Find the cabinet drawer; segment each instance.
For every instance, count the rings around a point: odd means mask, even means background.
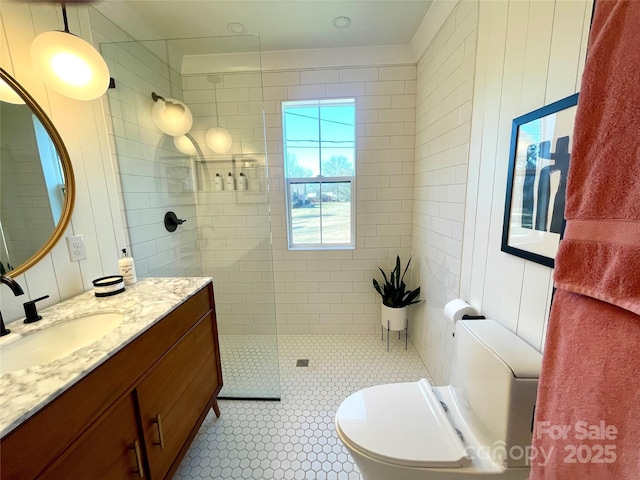
[[[135,478],[140,478],[139,468],[143,468],[142,446],[138,434],[134,402],[131,394],[124,398],[80,439],[73,444],[53,466],[46,470],[39,480],[58,480],[81,479],[104,480]]]
[[[179,342],[166,354],[153,370],[137,387],[137,392],[141,418],[151,475],[152,479],[161,479],[165,477],[176,461],[180,460],[180,453],[198,421],[219,389],[220,383],[215,351],[214,327],[211,316],[207,315]]]

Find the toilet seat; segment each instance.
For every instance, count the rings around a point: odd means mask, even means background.
[[[421,468],[457,468],[471,465],[471,459],[467,456],[464,445],[454,428],[448,420],[443,408],[433,392],[431,384],[425,379],[415,382],[390,384],[376,386],[359,391],[348,397],[341,405],[336,414],[336,428],[341,439],[367,455],[386,463],[401,466]]]

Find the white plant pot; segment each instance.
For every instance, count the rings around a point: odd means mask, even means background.
[[[386,307],[383,303],[381,306],[381,323],[384,328],[395,331],[403,330],[406,328],[408,320],[408,306],[397,308]]]

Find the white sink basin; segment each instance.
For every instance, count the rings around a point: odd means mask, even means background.
[[[117,327],[124,320],[124,315],[116,312],[100,312],[86,315],[64,321],[22,337],[0,348],[0,374],[13,372],[52,361],[67,356],[75,351],[100,339]]]

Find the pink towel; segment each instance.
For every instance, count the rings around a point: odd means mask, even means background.
[[[640,480],[640,1],[597,0],[576,120],[573,149],[568,181],[566,210],[567,226],[556,259],[555,281],[557,289],[550,317],[539,388],[532,449],[538,454],[533,460],[530,480]]]
[[[576,118],[573,149],[568,179],[565,215],[567,226],[556,258],[555,287],[580,293],[612,303],[640,314],[640,1],[597,0],[588,53]]]

